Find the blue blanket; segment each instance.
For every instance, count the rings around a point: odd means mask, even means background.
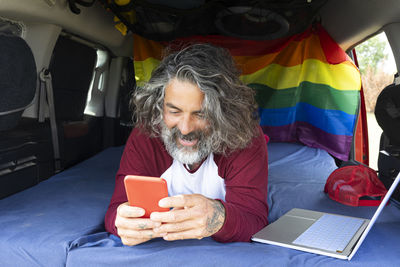
[[[209,238],[201,240],[190,240],[167,242],[159,238],[134,247],[124,246],[118,237],[109,234],[104,231],[103,220],[114,186],[114,178],[123,148],[110,148],[90,159],[65,171],[34,187],[0,201],[0,228],[2,234],[0,238],[0,262],[5,266],[179,266],[183,265],[196,266],[338,266],[346,265],[359,266],[399,266],[400,262],[400,209],[393,203],[387,206],[355,256],[350,262],[260,243],[234,243],[224,244],[218,243]],[[268,200],[270,208],[269,219],[271,223],[293,207],[304,208],[361,217],[370,218],[375,210],[375,207],[348,207],[333,201],[322,191],[327,177],[336,168],[333,160],[325,151],[294,144],[272,143],[269,147],[269,193]]]
[[[0,266],[65,266],[67,258],[67,254],[73,241],[83,236],[104,231],[103,221],[105,212],[109,203],[114,187],[115,174],[119,165],[122,148],[111,148],[84,162],[58,174],[36,186],[11,196],[0,201]]]

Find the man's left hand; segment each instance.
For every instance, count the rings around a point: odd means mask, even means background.
[[[159,207],[174,208],[167,212],[153,212],[150,217],[151,221],[161,222],[162,225],[153,229],[154,232],[162,235],[165,240],[194,239],[194,238],[199,239],[213,235],[220,230],[224,223],[225,219],[225,209],[222,203],[217,200],[207,198],[199,194],[193,194],[189,195],[181,195],[164,198],[159,201]]]

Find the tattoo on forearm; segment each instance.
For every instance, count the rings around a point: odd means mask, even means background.
[[[221,228],[224,223],[225,219],[225,209],[223,205],[220,201],[216,200],[212,202],[213,210],[213,214],[207,218],[207,224],[206,229],[209,235],[211,235],[215,233]]]
[[[139,223],[141,224],[138,224],[138,228],[141,229],[146,229],[147,228],[147,224],[143,223]]]

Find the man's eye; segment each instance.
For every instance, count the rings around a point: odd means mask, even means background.
[[[204,113],[196,113],[196,116],[201,119],[204,119],[205,117]]]
[[[178,111],[170,110],[169,113],[172,114],[177,114],[180,112]]]

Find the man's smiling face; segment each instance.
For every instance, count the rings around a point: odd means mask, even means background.
[[[209,124],[203,115],[202,109],[202,105],[204,98],[204,94],[197,86],[190,82],[173,79],[168,85],[165,90],[163,113],[162,137],[168,151],[172,157],[186,164],[195,164],[201,162],[211,151],[209,139]]]

